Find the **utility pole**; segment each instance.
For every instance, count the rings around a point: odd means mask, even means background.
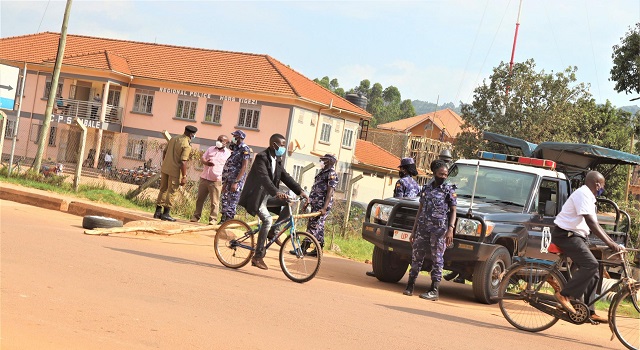
[[[516,45],[517,39],[520,23],[520,16],[521,10],[522,0],[520,0],[519,4],[518,13],[515,31],[512,49],[511,58],[509,68],[509,72],[508,76],[510,77],[512,73],[512,69],[514,64],[514,60]],[[508,84],[506,88],[506,94],[504,95],[508,96],[510,87]]]
[[[39,174],[41,165],[46,142],[47,142],[49,135],[49,130],[52,112],[56,97],[60,72],[65,50],[68,23],[72,2],[72,0],[67,0],[61,31],[57,54],[51,82],[51,86],[45,111],[43,123],[38,140],[38,148],[35,157],[33,170]],[[81,158],[78,162],[82,162]]]

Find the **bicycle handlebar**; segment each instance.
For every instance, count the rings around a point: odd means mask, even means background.
[[[640,252],[640,249],[630,248],[624,248],[624,249],[609,256],[607,259],[611,259],[613,257],[617,255],[623,255],[629,252],[630,251],[636,252]]]

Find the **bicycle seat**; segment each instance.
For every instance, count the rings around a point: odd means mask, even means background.
[[[548,246],[547,251],[550,253],[555,254],[559,254],[563,253],[561,249],[556,244],[552,243]]]

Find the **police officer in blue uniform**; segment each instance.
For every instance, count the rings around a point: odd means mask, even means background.
[[[236,214],[236,210],[240,196],[246,177],[246,172],[251,153],[250,148],[243,142],[247,135],[241,130],[237,130],[231,133],[233,137],[230,144],[231,154],[224,166],[222,174],[221,213],[221,218],[219,224],[234,218]]]
[[[413,177],[418,175],[414,159],[409,157],[401,159],[400,165],[398,166],[400,179],[396,183],[394,190],[394,198],[402,198],[409,199],[416,198],[420,191],[420,186]],[[366,271],[366,276],[375,277],[375,271]]]
[[[324,228],[326,219],[333,203],[333,195],[338,183],[338,176],[334,168],[337,161],[336,157],[331,154],[326,154],[320,158],[323,167],[315,177],[314,182],[309,195],[309,202],[312,212],[320,212],[321,215],[308,219],[307,231],[315,236],[322,247],[324,247]],[[306,255],[316,256],[317,252],[313,250]]]
[[[448,165],[443,161],[438,159],[433,161],[430,166],[434,178],[427,184],[423,186],[419,196],[419,208],[410,239],[412,246],[412,260],[408,283],[404,295],[412,296],[416,278],[421,270],[426,253],[426,246],[430,246],[432,264],[431,275],[432,282],[431,287],[428,291],[420,295],[421,298],[434,301],[439,299],[438,289],[442,276],[442,271],[444,264],[443,258],[446,247],[452,244],[456,218],[456,210],[457,202],[455,190],[455,185],[444,182],[448,176]]]
[[[399,171],[400,179],[396,183],[394,191],[394,198],[413,198],[417,197],[420,191],[420,186],[413,177],[419,175],[416,168],[414,158],[403,158],[399,166]]]

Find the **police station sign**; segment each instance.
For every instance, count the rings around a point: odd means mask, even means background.
[[[159,88],[159,91],[165,93],[175,94],[183,96],[196,97],[203,97],[209,99],[217,99],[223,101],[238,102],[244,104],[257,105],[259,101],[252,99],[243,98],[232,96],[219,96],[206,93],[197,92],[177,89],[163,88]]]
[[[84,126],[88,128],[108,130],[110,123],[104,122],[100,122],[99,120],[88,118],[78,118]],[[70,125],[74,123],[75,117],[70,116],[58,115],[51,115],[51,122],[54,122],[68,124]]]

